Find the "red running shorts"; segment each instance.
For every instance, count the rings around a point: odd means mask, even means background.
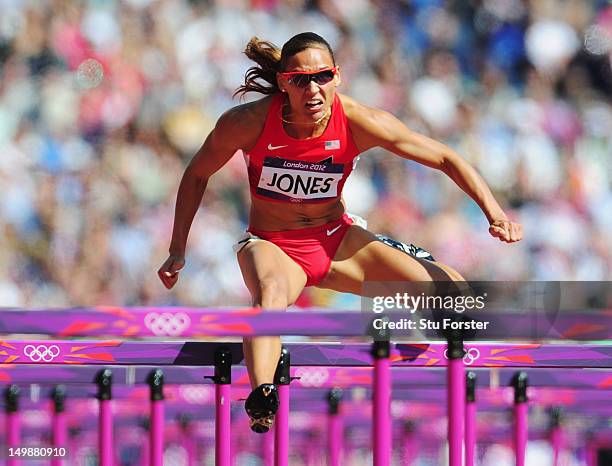
[[[332,261],[349,227],[355,222],[351,216],[345,214],[339,219],[321,226],[294,230],[276,231],[264,231],[249,229],[241,240],[233,247],[237,253],[249,242],[259,239],[268,241],[276,245],[304,270],[307,277],[306,286],[318,286],[327,275]]]

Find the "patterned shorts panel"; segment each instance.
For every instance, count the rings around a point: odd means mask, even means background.
[[[409,255],[416,258],[420,259],[424,259],[432,261],[436,261],[433,257],[429,252],[424,249],[417,246],[411,243],[407,244],[393,239],[381,234],[376,234],[376,237],[382,242],[392,247],[404,252]]]

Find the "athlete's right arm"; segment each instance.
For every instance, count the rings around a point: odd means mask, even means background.
[[[215,127],[206,139],[202,146],[194,156],[183,174],[179,187],[176,201],[174,223],[168,258],[158,271],[158,275],[165,286],[169,289],[173,287],[178,279],[178,271],[185,265],[185,251],[189,232],[195,215],[201,202],[210,177],[227,163],[237,150],[250,148],[254,143],[260,130],[258,127],[257,116],[247,104],[232,108],[220,117]]]

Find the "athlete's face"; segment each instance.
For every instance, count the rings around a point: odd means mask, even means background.
[[[336,86],[340,85],[340,77],[329,52],[325,49],[313,47],[304,50],[289,58],[286,66],[285,73],[295,73],[290,75],[278,74],[278,84],[282,91],[287,94],[291,108],[291,118],[306,121],[316,121],[324,116],[329,110],[333,102]],[[317,73],[321,69],[321,74]]]

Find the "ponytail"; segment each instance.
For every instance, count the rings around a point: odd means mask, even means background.
[[[248,69],[245,75],[245,83],[238,88],[234,94],[242,96],[248,92],[256,92],[268,95],[274,94],[280,91],[276,78],[276,73],[281,71],[281,50],[270,42],[261,40],[257,37],[253,37],[248,43],[244,52],[247,57],[257,63],[260,66],[254,66]],[[267,85],[259,81],[264,81]]]
[[[328,42],[320,36],[312,32],[304,32],[294,36],[286,42],[281,50],[271,42],[261,40],[256,37],[251,38],[245,49],[245,55],[259,65],[248,69],[245,75],[245,83],[238,88],[234,94],[243,96],[248,92],[256,92],[268,95],[274,94],[280,91],[275,74],[283,71],[289,58],[306,49],[312,47],[320,48],[329,52],[334,66],[335,62],[334,54]]]

